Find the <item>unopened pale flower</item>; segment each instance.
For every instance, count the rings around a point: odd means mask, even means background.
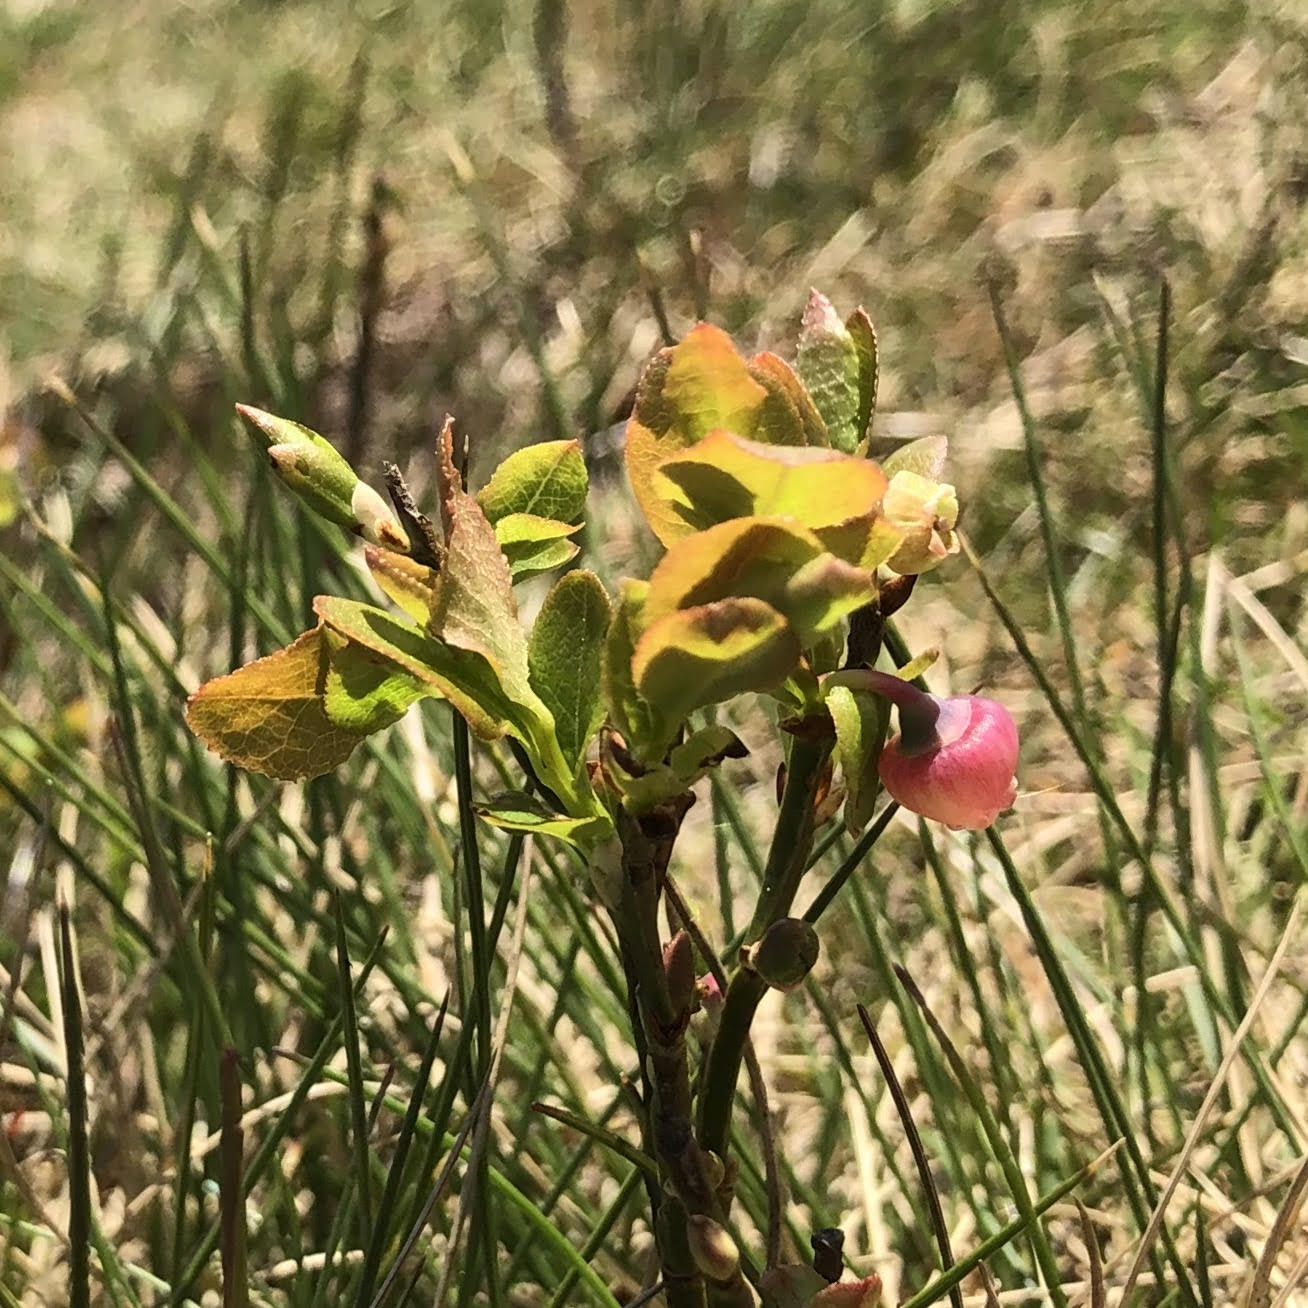
[[[920,574],[934,568],[960,548],[954,529],[958,520],[959,507],[955,489],[952,485],[935,481],[910,470],[900,470],[893,473],[883,497],[882,514],[886,521],[902,533],[903,539],[887,564],[891,570],[902,575]]]

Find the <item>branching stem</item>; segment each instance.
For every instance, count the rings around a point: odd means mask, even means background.
[[[794,737],[778,817],[755,912],[745,938],[746,945],[759,939],[770,925],[789,913],[808,863],[815,830],[815,802],[835,738],[829,721],[810,719]],[[702,1148],[726,1160],[735,1090],[753,1016],[768,987],[751,969],[738,964],[729,982],[718,1032],[711,1049],[699,1109],[698,1139]]]

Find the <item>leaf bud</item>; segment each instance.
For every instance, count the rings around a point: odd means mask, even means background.
[[[817,961],[820,948],[817,933],[811,924],[799,918],[784,918],[772,924],[757,943],[746,949],[745,963],[770,986],[783,992],[794,989],[803,982]]]
[[[679,1013],[687,1013],[693,1008],[696,996],[696,979],[693,947],[688,933],[682,928],[663,947],[662,959],[670,1000],[674,1010]]]
[[[409,553],[411,543],[390,506],[375,489],[360,480],[352,466],[325,438],[303,425],[246,405],[238,405],[236,410],[258,430],[267,443],[268,453],[278,477],[316,513],[363,536],[367,541],[401,553]]]
[[[740,1255],[735,1240],[723,1226],[712,1218],[702,1214],[691,1214],[687,1221],[687,1233],[690,1252],[698,1270],[711,1281],[722,1283],[732,1280],[739,1273]]]
[[[726,1179],[726,1166],[721,1157],[712,1151],[702,1151],[701,1158],[705,1182],[711,1192],[717,1193]]]

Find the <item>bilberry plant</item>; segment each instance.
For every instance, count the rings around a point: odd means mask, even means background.
[[[508,456],[475,496],[464,484],[448,419],[436,450],[437,513],[425,517],[395,470],[388,474],[389,501],[362,480],[327,440],[297,423],[242,405],[282,481],[312,509],[363,537],[366,564],[391,609],[326,595],[314,601],[317,625],[283,649],[204,685],[189,702],[189,724],[225,760],[290,782],[326,773],[423,699],[448,700],[480,742],[510,741],[524,778],[520,792],[491,798],[477,810],[488,824],[569,843],[591,868],[593,893],[615,924],[640,1056],[641,1144],[660,1180],[650,1192],[664,1294],[674,1308],[764,1303],[773,1308],[876,1303],[878,1279],[845,1280],[828,1264],[767,1267],[752,1287],[729,1222],[737,1168],[730,1152],[732,1110],[753,1016],[768,989],[799,985],[818,958],[817,914],[792,915],[819,826],[841,819],[852,832],[866,828],[882,787],[902,807],[958,828],[986,827],[1014,799],[1018,733],[1005,709],[979,696],[933,697],[911,684],[924,663],[878,671],[889,617],[911,597],[916,578],[956,552],[957,494],[944,479],[944,438],[916,440],[877,464],[867,453],[877,385],[876,333],[861,308],[844,320],[814,291],[804,314],[794,368],[772,352],[743,358],[723,331],[704,323],[654,357],[642,375],[626,434],[626,467],[637,504],[664,552],[649,577],[624,579],[611,596],[594,573],[575,567],[553,582],[529,631],[520,622],[515,589],[524,579],[573,564],[589,486],[577,441],[537,443]],[[722,991],[712,982],[715,1021],[702,1048],[686,1040],[705,965],[667,896],[670,859],[697,780],[745,749],[723,714],[704,713],[752,694],[772,697],[785,755],[771,845],[749,924]],[[898,707],[900,732],[886,743],[891,703]]]

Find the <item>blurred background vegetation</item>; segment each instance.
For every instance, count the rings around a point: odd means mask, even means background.
[[[0,1150],[0,1302],[62,1303],[69,1187],[55,888],[72,903],[88,1021],[98,1288],[114,1304],[213,1297],[220,1049],[234,1042],[276,1166],[250,1182],[255,1302],[355,1303],[359,1262],[322,1276],[323,1250],[361,1250],[346,1100],[314,1075],[317,1116],[283,1112],[300,1070],[273,1047],[340,1056],[333,890],[347,891],[344,931],[356,968],[385,922],[393,932],[361,1009],[367,1076],[398,1068],[371,1159],[379,1188],[438,994],[468,981],[451,881],[451,755],[442,714],[396,731],[334,779],[287,791],[227,772],[186,737],[184,693],[305,626],[314,592],[365,593],[347,550],[278,497],[231,411],[238,399],[310,422],[372,474],[394,457],[422,490],[437,420],[448,409],[471,437],[473,482],[517,444],[578,435],[600,488],[589,548],[607,576],[651,555],[623,506],[619,426],[640,367],[663,340],[710,316],[746,346],[788,349],[809,285],[872,314],[881,338],[880,446],[931,432],[949,435],[966,529],[1032,655],[1022,659],[961,561],[923,584],[902,625],[912,649],[940,645],[939,685],[987,685],[1015,708],[1025,731],[1023,790],[1009,845],[1068,949],[1145,1147],[1144,1181],[1166,1175],[1305,871],[1303,573],[1308,565],[1308,9],[1264,0],[962,0],[446,4],[0,0],[0,711],[0,823],[10,855],[0,871],[0,1063],[11,1153]],[[912,1084],[958,1246],[972,1247],[1012,1215],[989,1141],[948,1090],[950,1070],[895,990],[881,936],[895,942],[993,1094],[1034,1191],[1045,1194],[1109,1143],[985,848],[951,838],[928,879],[914,829],[897,824],[853,908],[824,934],[826,991],[788,1001],[760,1037],[794,1141],[788,1235],[843,1223],[858,1264],[912,1291],[937,1260],[895,1119],[850,1022],[855,1000],[885,1005],[884,1033]],[[599,1117],[627,1064],[621,1012],[575,874],[555,860],[533,914],[496,1167],[572,1249],[598,1229],[601,1276],[620,1298],[638,1289],[648,1239],[619,1171],[579,1138],[518,1112],[536,1094]],[[1303,1150],[1302,955],[1259,1038],[1267,1058],[1234,1083],[1172,1214],[1182,1254],[1206,1289],[1237,1283],[1274,1225],[1282,1169]],[[720,943],[747,892],[777,758],[765,723],[741,723],[756,751],[705,798],[688,833],[687,880]],[[550,1302],[571,1262],[512,1204],[499,1231],[514,1302]],[[1109,1263],[1129,1258],[1144,1223],[1111,1173],[1088,1196]],[[1138,887],[1106,796],[1182,897],[1181,930]],[[399,1193],[416,1216],[456,1102],[452,1052],[421,1165],[412,1159]],[[1165,444],[1152,439],[1160,283],[1172,288]],[[1075,1286],[1090,1263],[1076,1214],[1059,1208],[1058,1251]],[[1037,1284],[1028,1250],[1011,1246],[990,1268],[1013,1294]],[[993,308],[1001,303],[1031,422],[1025,431]],[[437,1212],[423,1276],[437,1276],[451,1217]],[[764,1221],[762,1180],[742,1180],[742,1220]],[[488,896],[513,889],[487,836]]]

